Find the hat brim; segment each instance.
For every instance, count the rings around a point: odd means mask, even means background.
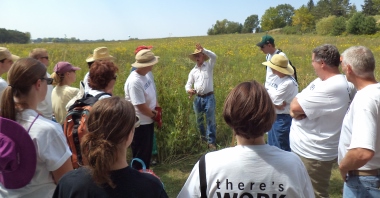
[[[11,57],[12,61],[18,61],[16,60],[20,59],[20,57],[12,54]]]
[[[112,56],[110,55],[106,57],[101,57],[95,58],[92,56],[87,58],[86,61],[87,63],[92,62],[99,60],[112,60],[116,59]]]
[[[72,70],[76,71],[77,70],[81,70],[81,68],[77,67],[72,67]]]
[[[189,55],[188,54],[189,59],[190,59],[194,62],[196,62],[196,57],[194,55],[201,53],[203,52],[199,52],[197,53],[193,53]],[[207,55],[203,53],[204,58],[204,62],[205,61],[209,60],[209,57]]]
[[[21,188],[27,185],[32,179],[36,171],[37,159],[36,149],[34,144],[32,140],[29,135],[23,127],[17,123],[15,121],[0,117],[0,132],[14,141],[18,149],[19,153],[19,164],[17,169],[12,171],[3,171],[0,175],[0,181],[6,189],[16,189]]]
[[[265,42],[260,42],[256,44],[256,46],[261,47],[265,45]]]
[[[280,72],[281,73],[285,74],[286,75],[292,75],[294,74],[294,70],[290,64],[288,64],[286,68],[281,67],[273,64],[269,61],[261,63],[266,66],[268,66],[273,69]]]
[[[132,64],[133,67],[138,68],[142,68],[155,65],[156,64],[159,62],[159,58],[161,58],[159,56],[155,56],[153,60],[152,58],[152,60],[148,62],[140,63],[136,61],[136,62]]]

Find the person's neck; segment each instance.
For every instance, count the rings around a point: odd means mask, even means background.
[[[204,62],[200,63],[197,63],[197,67],[201,67],[202,66]]]
[[[275,48],[271,48],[270,50],[269,48],[269,52],[271,55],[275,54],[275,53],[277,49]]]
[[[126,160],[127,150],[128,149],[123,149],[121,152],[119,149],[118,154],[118,156],[116,161],[115,161],[113,165],[111,165],[111,170],[117,170],[122,169],[128,166],[128,164]]]
[[[139,68],[135,70],[137,74],[138,73],[140,75],[144,76],[150,71],[145,68]]]
[[[354,82],[352,82],[357,90],[360,90],[364,88],[369,85],[376,84],[378,83],[375,78],[376,77],[364,78],[357,77]]]
[[[330,68],[324,71],[323,73],[324,74],[318,77],[323,81],[328,79],[339,74],[341,74],[338,67],[334,68],[331,68],[330,66]]]
[[[266,144],[264,138],[264,136],[262,136],[255,138],[247,139],[241,136],[237,135],[236,134],[237,145],[262,145]]]

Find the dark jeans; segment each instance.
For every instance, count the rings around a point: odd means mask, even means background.
[[[142,160],[145,164],[147,169],[149,170],[152,153],[153,141],[154,127],[154,123],[151,124],[143,125],[141,125],[135,129],[133,140],[131,144],[132,154],[133,152],[133,158],[138,158]],[[132,167],[138,170],[142,169],[142,165],[137,162],[132,163]]]
[[[279,148],[286,151],[291,151],[290,147],[289,138],[290,128],[292,120],[292,117],[288,114],[277,114],[276,120],[275,121],[271,129],[268,133],[268,144]]]
[[[205,97],[201,97],[197,96],[194,101],[193,103],[193,107],[196,115],[197,123],[198,128],[201,134],[202,138],[207,139],[208,144],[215,144],[216,140],[216,131],[215,110],[215,101],[214,94]],[[207,130],[205,130],[204,121],[204,115],[206,118]]]

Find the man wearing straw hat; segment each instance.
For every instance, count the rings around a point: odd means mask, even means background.
[[[355,92],[353,85],[347,81],[346,77],[339,71],[340,55],[338,50],[335,45],[326,44],[315,48],[312,52],[312,58],[311,63],[318,77],[297,95],[290,104],[290,114],[293,118],[290,131],[290,144],[292,152],[299,155],[305,166],[311,179],[315,194],[317,198],[325,197],[329,197],[328,191],[331,172],[333,164],[337,162],[339,138],[343,119]]]
[[[96,61],[113,61],[114,59],[114,57],[109,54],[109,51],[107,47],[99,47],[94,49],[93,54],[89,56],[86,60],[87,64],[88,63],[90,69],[92,63]],[[89,72],[87,72],[84,78],[83,82],[85,87],[84,86],[84,91],[86,95],[91,89],[88,84]]]
[[[216,60],[216,54],[211,51],[204,48],[199,44],[197,44],[194,53],[190,54],[189,58],[196,63],[195,67],[190,71],[187,82],[185,87],[190,99],[193,95],[197,95],[193,103],[193,107],[196,115],[198,130],[199,128],[202,138],[208,142],[208,148],[211,150],[216,150],[216,132],[215,109],[215,99],[213,89],[213,70]],[[207,134],[204,126],[204,114],[205,114],[207,126]],[[194,85],[194,88],[191,87]]]
[[[139,117],[141,125],[135,129],[134,137],[131,145],[133,158],[140,158],[145,164],[147,169],[149,169],[151,160],[153,143],[154,127],[154,121],[159,122],[161,114],[155,110],[157,103],[154,81],[146,75],[152,70],[154,65],[158,63],[159,57],[154,55],[154,53],[148,49],[142,49],[135,55],[136,62],[131,65],[136,68],[128,77],[125,83],[124,89],[125,93],[125,98],[133,104],[135,108],[137,116]],[[142,165],[138,163],[132,163],[133,168],[140,170],[142,169]]]
[[[271,129],[268,133],[268,144],[279,148],[286,151],[290,151],[289,137],[290,129],[292,118],[289,114],[290,108],[290,104],[293,99],[298,93],[298,84],[292,76],[294,73],[292,66],[288,63],[288,59],[284,56],[278,54],[274,54],[271,59],[261,64],[271,67],[273,74],[279,76],[266,88],[275,106],[276,114],[277,114],[275,122],[273,124]]]

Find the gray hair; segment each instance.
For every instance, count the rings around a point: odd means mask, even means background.
[[[325,44],[315,48],[312,52],[314,54],[314,58],[316,62],[317,61],[323,60],[328,66],[333,67],[339,67],[340,61],[340,55],[339,51],[336,46],[329,44]]]
[[[373,73],[375,69],[375,59],[373,54],[370,49],[367,48],[363,46],[354,46],[345,50],[342,54],[342,60],[343,64],[351,66],[353,71],[357,76],[365,78],[372,77],[373,77]]]

